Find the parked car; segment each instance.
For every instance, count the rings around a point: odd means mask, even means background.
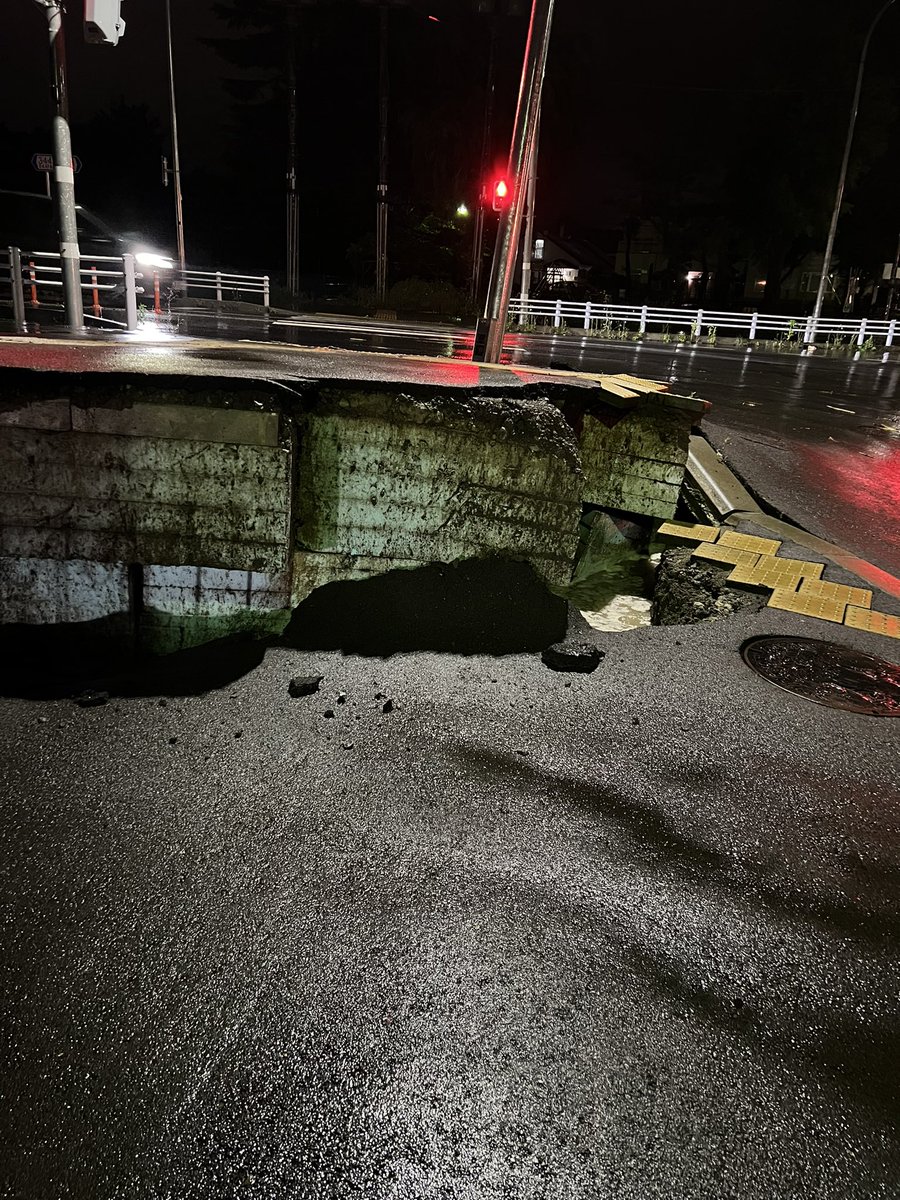
[[[58,250],[58,236],[54,208],[51,199],[45,195],[14,191],[0,190],[0,247],[17,246],[25,253],[42,251],[50,252]],[[156,248],[148,241],[144,241],[129,234],[121,234],[114,231],[98,216],[80,205],[76,205],[77,227],[80,253],[83,261],[89,261],[91,256],[119,256],[125,253],[133,253],[139,266],[147,268],[170,269],[175,265],[172,256]]]

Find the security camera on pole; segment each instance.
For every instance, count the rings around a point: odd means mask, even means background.
[[[74,171],[69,124],[68,94],[62,0],[35,0],[47,16],[51,59],[52,130],[54,191],[60,247],[62,283],[67,325],[74,332],[83,332],[84,326],[80,273],[80,254],[77,237],[77,225],[74,186]],[[116,45],[124,30],[124,23],[120,15],[120,0],[85,0],[85,35],[87,40]]]

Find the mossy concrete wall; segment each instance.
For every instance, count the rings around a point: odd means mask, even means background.
[[[664,394],[644,396],[638,405],[623,410],[607,405],[595,413],[585,413],[580,423],[580,450],[584,475],[584,501],[595,505],[665,520],[675,515],[686,466],[691,425],[707,407],[703,402]]]
[[[62,624],[115,632],[148,649],[166,652],[244,630],[256,635],[280,632],[299,603],[323,584],[427,564],[490,558],[524,561],[554,589],[569,583],[583,501],[660,517],[673,515],[684,467],[689,427],[701,403],[641,394],[611,381],[612,399],[597,388],[524,388],[514,392],[340,383],[298,384],[293,390],[256,381],[152,377],[84,376],[7,372],[0,411],[0,624]]]
[[[336,572],[343,557],[356,577],[371,560],[398,566],[492,556],[527,560],[548,584],[561,584],[570,577],[583,484],[574,436],[556,408],[545,400],[450,394],[420,395],[344,390],[324,392],[298,422],[297,547],[302,556],[295,582],[295,601],[311,583],[309,554],[326,554]]]
[[[358,386],[287,397],[263,385],[207,385],[184,394],[184,381],[148,384],[93,378],[88,387],[59,377],[0,403],[0,620],[4,624],[69,624],[121,631],[123,614],[137,643],[155,651],[173,650],[244,630],[257,634],[280,632],[296,604],[322,583],[432,562],[495,556],[527,561],[547,583],[565,581],[571,568],[581,499],[581,477],[575,437],[557,408],[543,399],[466,394],[414,395]]]
[[[139,621],[138,636],[151,646],[169,651],[244,628],[262,631],[283,627],[290,610],[291,449],[281,436],[279,414],[262,408],[264,394],[240,393],[241,408],[229,408],[229,393],[218,391],[203,404],[173,403],[167,390],[108,388],[100,385],[95,396],[55,396],[23,404],[7,399],[0,407],[0,616],[4,624],[116,623],[124,612]]]

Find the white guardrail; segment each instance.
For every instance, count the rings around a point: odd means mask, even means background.
[[[615,338],[625,336],[631,331],[641,336],[649,332],[683,334],[686,340],[698,341],[705,337],[708,342],[720,336],[741,337],[750,342],[761,340],[781,340],[803,345],[818,341],[839,341],[863,347],[869,338],[889,347],[893,344],[897,330],[898,319],[859,318],[855,319],[820,318],[815,324],[810,316],[782,316],[754,311],[737,313],[706,309],[660,308],[643,305],[631,305],[555,300],[531,300],[511,299],[508,318],[513,325],[555,328],[576,326],[586,331]]]
[[[138,297],[147,296],[145,303],[157,316],[163,312],[163,298],[194,293],[210,293],[218,301],[250,298],[269,308],[269,276],[240,275],[226,272],[147,268],[136,269],[135,256],[127,254],[121,256],[82,256],[79,264],[85,316],[102,324],[133,331],[138,328]],[[27,251],[11,246],[0,249],[0,300],[4,291],[10,292],[15,326],[21,333],[26,330],[29,311],[32,321],[41,308],[56,309],[61,308],[62,272],[59,252]],[[102,315],[104,307],[125,311],[125,322]]]

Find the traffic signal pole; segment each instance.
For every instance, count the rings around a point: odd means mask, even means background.
[[[84,332],[84,324],[80,272],[80,254],[77,235],[77,222],[74,189],[74,173],[69,121],[66,62],[62,0],[35,0],[46,13],[49,31],[51,76],[53,168],[55,203],[59,236],[63,293],[67,325],[72,332]]]
[[[534,155],[543,82],[545,72],[554,0],[533,0],[507,175],[512,182],[510,203],[501,213],[484,315],[477,323],[473,356],[474,361],[499,362],[522,226],[526,172]]]

